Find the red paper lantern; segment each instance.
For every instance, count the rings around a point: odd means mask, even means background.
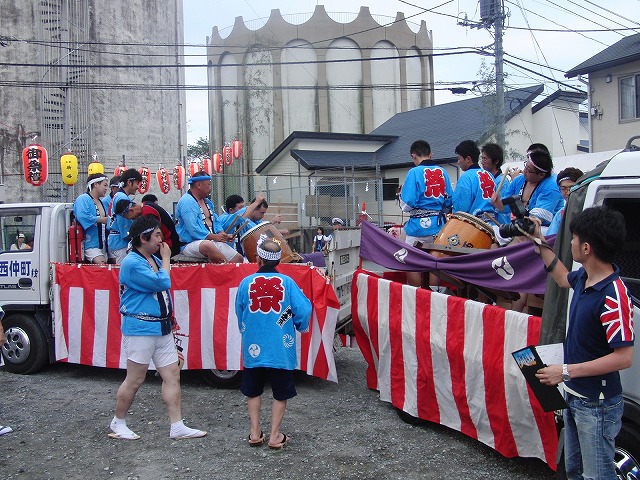
[[[232,154],[234,159],[239,159],[242,155],[242,145],[241,141],[236,139],[232,143]]]
[[[160,167],[156,173],[156,176],[160,189],[163,194],[168,194],[171,189],[171,180],[168,171],[164,167]]]
[[[216,173],[221,173],[222,169],[222,155],[218,152],[216,152],[213,156],[213,168]]]
[[[229,145],[226,145],[223,149],[222,155],[226,166],[231,166],[233,162],[232,149]]]
[[[205,173],[210,176],[212,173],[212,162],[210,158],[203,158],[202,161],[202,166]]]
[[[185,168],[181,165],[176,165],[173,170],[173,180],[175,188],[179,190],[182,190],[186,182],[186,173]]]
[[[116,176],[118,177],[122,175],[127,169],[128,168],[124,165],[121,165],[117,166],[114,172],[114,176]]]
[[[33,186],[40,186],[47,180],[48,172],[48,158],[46,149],[38,144],[32,144],[22,150],[22,155],[25,180]]]
[[[202,167],[199,160],[194,160],[190,162],[189,167],[189,173],[190,177],[193,177],[194,175],[202,170]]]
[[[140,176],[141,175],[143,180],[139,183],[138,190],[139,194],[144,194],[148,192],[150,185],[151,176],[151,172],[149,168],[144,166],[139,169]]]

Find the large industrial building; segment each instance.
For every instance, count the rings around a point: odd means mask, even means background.
[[[141,168],[145,163],[154,173],[162,165],[170,171],[186,153],[185,92],[178,87],[184,84],[183,57],[183,0],[162,1],[162,9],[145,0],[116,1],[84,0],[3,0],[0,24],[0,176],[0,201],[47,201],[72,199],[84,190],[88,166],[95,152],[109,177],[124,158],[127,167]],[[37,142],[47,149],[49,157],[49,178],[42,186],[34,187],[24,182],[21,152],[37,133]],[[80,165],[79,181],[73,188],[61,183],[60,159],[69,149],[78,157]],[[180,196],[175,189],[163,197],[157,183],[152,177],[150,193],[156,193],[168,206]]]
[[[337,132],[359,134],[369,133],[397,113],[433,105],[432,37],[424,21],[419,25],[408,22],[400,12],[395,18],[372,15],[367,7],[361,7],[358,14],[328,14],[322,5],[318,5],[312,14],[283,15],[275,8],[266,22],[246,22],[238,16],[233,27],[221,30],[216,25],[207,41],[210,135],[213,151],[221,151],[225,144],[239,138],[245,146],[243,160],[225,168],[224,195],[262,189],[261,180],[253,175],[257,166],[293,131]]]

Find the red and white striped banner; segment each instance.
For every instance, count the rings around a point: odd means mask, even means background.
[[[388,281],[359,270],[352,285],[352,316],[357,342],[368,364],[367,381],[369,388],[380,390],[380,399],[416,417],[450,427],[484,443],[507,457],[534,457],[542,459],[552,468],[556,468],[556,452],[558,441],[553,414],[543,411],[512,357],[511,352],[538,342],[541,319],[501,308]]]
[[[112,368],[126,368],[126,359],[122,345],[118,267],[110,266],[65,264],[54,264],[54,329],[57,361]],[[241,369],[240,334],[234,309],[237,287],[242,279],[256,271],[256,264],[202,265],[172,265],[171,276],[175,315],[180,328],[177,332],[185,359],[184,369],[206,369],[237,370]],[[308,333],[298,335],[298,368],[311,375],[337,382],[337,376],[333,354],[333,343],[339,305],[335,292],[324,276],[316,268],[302,265],[282,264],[277,268],[280,272],[291,277],[311,301],[313,309]]]

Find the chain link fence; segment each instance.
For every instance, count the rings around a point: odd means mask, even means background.
[[[213,198],[217,205],[223,206],[226,198],[232,194],[240,194],[248,204],[255,197],[256,193],[262,193],[266,196],[269,207],[265,220],[270,221],[278,214],[281,220],[280,227],[289,231],[288,240],[291,247],[300,252],[310,252],[317,227],[323,227],[326,236],[332,232],[332,219],[339,218],[344,222],[346,228],[356,228],[364,214],[369,221],[379,224],[396,223],[395,219],[385,221],[383,213],[383,199],[394,198],[396,185],[386,185],[381,177],[377,177],[370,172],[331,169],[333,170],[317,170],[307,175],[274,175],[242,177],[237,175],[224,174],[217,176],[214,182]],[[393,197],[389,192],[393,188]]]

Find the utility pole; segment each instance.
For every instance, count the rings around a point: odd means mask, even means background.
[[[474,22],[467,20],[466,15],[464,20],[458,22],[459,25],[466,26],[472,28],[483,28],[490,29],[492,25],[494,28],[494,44],[496,99],[495,123],[496,127],[496,142],[504,148],[505,144],[504,85],[503,58],[504,53],[502,40],[505,15],[503,9],[503,0],[480,0],[480,22]]]
[[[496,87],[496,138],[497,144],[504,148],[505,142],[504,87],[503,62],[503,44],[502,42],[504,19],[501,0],[496,0],[495,5],[496,13],[494,17],[495,41],[495,65]]]

